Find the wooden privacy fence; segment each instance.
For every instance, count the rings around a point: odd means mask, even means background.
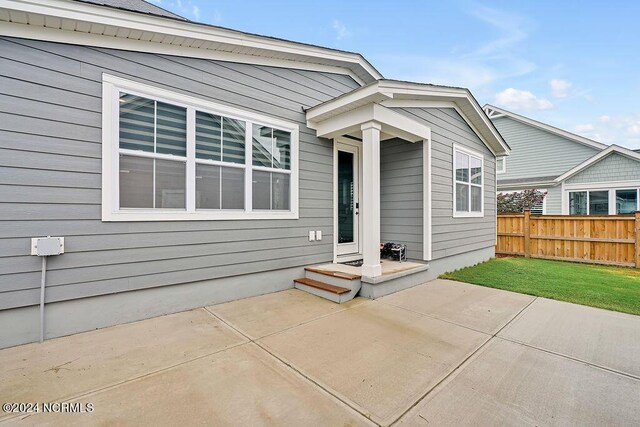
[[[497,221],[497,235],[496,254],[521,255],[527,257],[632,267],[640,269],[640,212],[636,212],[635,216],[531,215],[528,210],[521,214],[499,214]]]

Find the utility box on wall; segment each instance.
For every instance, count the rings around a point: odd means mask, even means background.
[[[64,253],[64,237],[44,237],[40,238],[31,238],[31,255],[44,256],[50,256],[59,255]]]

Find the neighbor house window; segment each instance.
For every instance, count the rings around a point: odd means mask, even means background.
[[[500,157],[496,158],[496,173],[501,174],[506,172],[506,157]]]
[[[103,220],[176,220],[199,219],[297,218],[297,126],[206,102],[202,100],[131,82],[111,76],[104,76],[106,97],[103,101],[107,124],[103,146]]]
[[[569,215],[609,215],[609,192],[605,190],[606,191],[575,191],[569,193]]]
[[[454,147],[453,153],[454,177],[454,216],[483,216],[483,159],[482,155],[476,153],[460,147]]]
[[[638,189],[626,189],[624,190],[616,190],[616,214],[629,214],[633,213],[638,210]]]

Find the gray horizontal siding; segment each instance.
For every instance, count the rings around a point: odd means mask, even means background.
[[[358,87],[350,77],[342,75],[76,46],[13,38],[0,38],[0,309],[37,304],[40,264],[38,258],[29,256],[29,238],[46,235],[65,236],[66,254],[49,260],[47,301],[51,302],[130,290],[177,284],[324,262],[332,259],[332,162],[332,142],[318,138],[305,125],[304,109]],[[103,72],[231,106],[298,123],[300,128],[300,220],[287,220],[101,223],[101,96]],[[308,242],[308,230],[322,230],[324,237],[322,242]]]
[[[396,111],[421,121],[431,127],[432,141],[432,259],[438,259],[479,249],[493,247],[495,243],[496,188],[495,183],[495,157],[458,113],[453,108],[404,108]],[[484,218],[453,218],[453,147],[454,143],[484,154]]]
[[[384,243],[389,241],[407,244],[407,256],[411,259],[423,259],[423,157],[422,152],[424,146],[420,143],[412,143],[397,139],[381,142],[381,162],[380,166],[381,182],[381,239]]]
[[[587,146],[515,120],[508,117],[501,117],[492,120],[495,126],[511,148],[511,152],[507,159],[506,173],[498,175],[498,180],[515,179],[520,178],[558,176],[599,152],[599,149]]]
[[[547,193],[547,196],[545,196],[546,210],[545,214],[552,215],[562,215],[562,187],[558,185],[554,187],[550,187],[546,189]]]
[[[591,183],[617,181],[636,181],[640,180],[640,161],[615,153],[607,156],[575,175],[564,181],[571,184],[580,183]]]

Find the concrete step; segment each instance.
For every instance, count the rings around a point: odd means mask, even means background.
[[[294,287],[312,294],[329,300],[338,303],[346,302],[352,299],[355,294],[351,289],[333,285],[323,282],[305,277],[305,278],[294,279]]]
[[[358,276],[351,278],[346,278],[346,276],[341,276],[333,275],[318,270],[310,269],[305,269],[305,277],[336,286],[347,288],[351,290],[358,289],[360,288],[360,277]]]

